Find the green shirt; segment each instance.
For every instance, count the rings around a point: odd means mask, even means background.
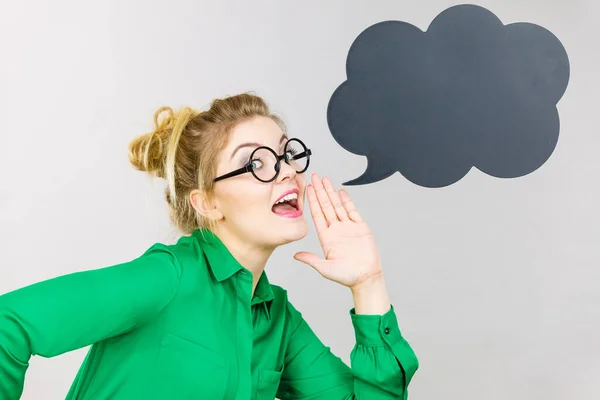
[[[303,399],[407,399],[407,386],[418,367],[417,357],[400,332],[393,306],[385,315],[356,315],[353,308],[349,313],[355,330],[356,344],[351,353],[351,369],[324,345],[289,301],[285,290],[269,283],[264,271],[252,297],[252,273],[237,262],[220,240],[208,231],[196,231],[191,235],[183,237],[174,245],[155,244],[137,259],[118,265],[65,275],[31,285],[0,296],[0,399],[18,399],[22,393],[28,361],[32,355],[50,357],[91,345],[66,399],[120,400],[145,399],[231,399],[242,400]]]

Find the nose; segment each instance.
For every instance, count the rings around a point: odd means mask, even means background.
[[[287,179],[291,180],[295,178],[297,174],[297,173],[294,168],[287,163],[285,161],[281,160],[280,165],[280,169],[279,174],[277,178],[277,182],[282,182],[286,180]]]

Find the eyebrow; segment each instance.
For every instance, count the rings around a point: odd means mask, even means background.
[[[239,145],[235,148],[230,157],[230,161],[234,157],[237,151],[243,148],[248,147],[259,147],[263,145],[263,144],[255,142],[248,142]],[[280,146],[287,138],[287,134],[284,133],[281,137],[279,142]]]

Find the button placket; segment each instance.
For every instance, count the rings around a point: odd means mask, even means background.
[[[237,276],[238,312],[238,325],[237,330],[238,340],[237,344],[238,348],[238,376],[239,382],[237,398],[249,398],[245,396],[250,392],[252,387],[251,374],[251,369],[253,346],[253,326],[251,305],[252,275],[250,271],[245,270],[241,270]]]

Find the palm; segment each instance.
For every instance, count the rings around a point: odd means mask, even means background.
[[[310,265],[326,278],[346,286],[351,287],[381,272],[379,257],[374,238],[368,226],[362,219],[346,192],[341,190],[338,195],[328,179],[321,180],[313,173],[312,186],[308,187],[308,202],[325,258],[321,258],[311,253],[303,252],[295,254],[297,259]]]

